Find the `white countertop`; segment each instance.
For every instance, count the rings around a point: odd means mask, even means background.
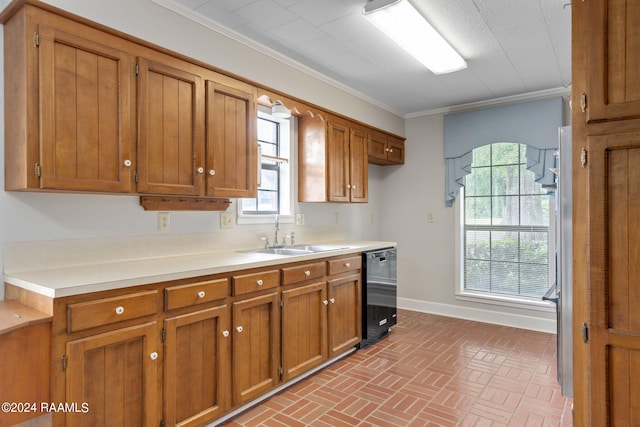
[[[279,255],[251,252],[241,252],[233,250],[205,252],[195,254],[162,256],[131,260],[115,260],[57,267],[41,268],[11,272],[5,271],[4,279],[7,283],[53,298],[128,287],[158,282],[215,274],[245,269],[278,265],[283,263],[296,262],[379,249],[396,246],[396,242],[366,241],[348,242],[336,243],[347,248],[301,255]]]

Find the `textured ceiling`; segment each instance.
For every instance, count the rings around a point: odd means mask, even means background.
[[[571,50],[571,7],[568,0],[410,0],[468,62],[468,69],[437,76],[421,65],[381,33],[361,15],[365,0],[161,0],[156,1],[179,12],[197,15],[256,42],[258,49],[264,46],[316,72],[391,111],[405,116],[458,105],[569,87],[571,80],[570,54]]]

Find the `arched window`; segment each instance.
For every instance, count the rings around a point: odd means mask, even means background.
[[[530,299],[538,301],[549,287],[550,251],[550,197],[540,184],[535,181],[535,174],[527,169],[526,145],[506,142],[489,144],[473,149],[471,171],[464,179],[464,189],[462,193],[462,263],[463,281],[462,292],[497,295]]]

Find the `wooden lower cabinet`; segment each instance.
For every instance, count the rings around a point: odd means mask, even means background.
[[[304,285],[291,289],[282,292],[282,349],[283,381],[287,381],[323,363],[327,358],[327,294],[325,280]]]
[[[328,309],[329,337],[329,358],[336,356],[357,345],[361,340],[361,322],[361,276],[359,272],[345,277],[330,279],[328,283],[328,296],[329,300]]]
[[[158,370],[160,366],[159,354],[160,348],[157,324],[153,321],[70,341],[66,345],[66,398],[58,401],[74,405],[74,410],[66,413],[66,426],[158,426],[157,411],[159,402],[158,389]]]
[[[164,388],[164,411],[163,418],[167,426],[196,426],[219,417],[230,408],[230,351],[229,312],[227,304],[165,319],[164,325],[165,333]]]
[[[166,282],[120,290],[107,291],[53,299],[51,401],[77,405],[76,410],[52,414],[53,426],[159,426],[201,426],[214,421],[285,383],[352,349],[361,340],[361,256],[354,254],[278,266]]]
[[[262,295],[233,302],[232,357],[232,390],[234,406],[246,403],[275,387],[279,382],[280,340],[279,315],[279,292],[273,292]]]

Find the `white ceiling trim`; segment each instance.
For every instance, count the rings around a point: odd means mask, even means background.
[[[483,108],[491,106],[504,105],[516,103],[524,101],[530,101],[554,97],[555,96],[571,96],[571,86],[568,86],[538,91],[515,95],[487,100],[441,108],[408,114],[402,116],[406,119],[414,118],[439,114],[445,114]]]
[[[248,47],[268,56],[277,61],[278,61],[350,94],[400,117],[406,118],[403,113],[398,112],[391,107],[371,98],[368,96],[304,65],[266,46],[210,19],[172,0],[149,0],[154,3],[199,24]]]

